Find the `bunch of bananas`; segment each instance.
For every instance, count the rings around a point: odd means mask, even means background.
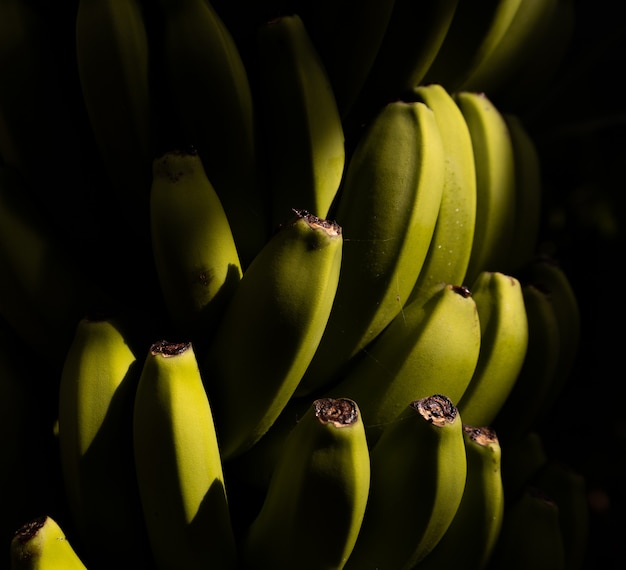
[[[2,450],[12,470],[2,469],[0,525],[13,569],[111,568],[122,560],[138,568],[410,569],[448,566],[472,569],[581,568],[588,531],[584,478],[546,453],[538,430],[572,375],[580,342],[580,311],[574,288],[561,264],[542,253],[542,165],[539,151],[520,113],[538,100],[564,58],[573,31],[573,1],[491,0],[478,5],[451,0],[236,2],[197,0],[75,0],[53,8],[46,1],[0,0],[0,385]]]

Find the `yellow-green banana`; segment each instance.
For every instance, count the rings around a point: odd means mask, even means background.
[[[480,351],[477,364],[468,386],[457,404],[464,422],[474,426],[487,426],[491,425],[515,384],[525,359],[528,342],[528,324],[521,284],[517,278],[500,272],[483,271],[471,286],[472,296],[476,305],[481,332]]]
[[[406,409],[407,403],[438,393],[444,393],[456,406],[469,383],[479,358],[481,343],[479,316],[472,295],[466,288],[443,284],[434,286],[434,291],[428,300],[417,300],[408,304],[367,348],[362,356],[345,376],[329,391],[329,395],[349,397],[358,402],[362,413],[370,444],[374,444],[385,430],[392,426],[399,415]]]
[[[272,225],[277,226],[287,218],[293,208],[303,209],[321,218],[326,218],[338,190],[344,172],[345,154],[343,126],[331,84],[320,56],[302,19],[296,13],[277,17],[258,25],[256,59],[258,66],[257,95],[259,117],[262,123],[261,138],[265,144],[265,159],[268,168],[267,183]]]
[[[58,416],[58,438],[61,466],[69,512],[86,560],[92,568],[109,568],[123,559],[140,566],[150,563],[149,549],[137,483],[133,453],[133,407],[141,366],[135,355],[135,349],[129,345],[124,323],[109,316],[84,317],[78,324],[73,340],[66,355],[60,381]]]
[[[45,515],[30,520],[18,528],[11,540],[10,546],[11,558],[11,570],[86,570],[87,568],[75,550],[57,521],[51,517]]]
[[[111,194],[118,205],[117,211],[123,212],[122,218],[139,237],[145,241],[149,240],[149,200],[153,147],[151,117],[152,109],[149,74],[150,51],[142,1],[136,0],[121,2],[114,0],[79,0],[77,4],[75,31],[76,35],[76,61],[83,98],[94,138],[112,190]]]
[[[467,474],[466,483],[460,505],[449,528],[430,554],[418,566],[422,570],[454,567],[481,570],[486,568],[500,533],[505,506],[501,467],[501,447],[495,431],[486,427],[474,427],[464,424],[463,429],[467,460]]]
[[[455,99],[467,123],[471,136],[475,159],[477,192],[476,221],[474,237],[466,278],[468,283],[473,283],[480,272],[485,270],[492,271],[504,270],[513,236],[515,215],[515,163],[511,138],[504,118],[498,109],[483,92],[460,91],[455,93]]]
[[[242,546],[244,568],[305,569],[342,569],[351,553],[362,523],[368,497],[370,480],[370,457],[364,429],[358,406],[353,400],[323,398],[315,400],[287,438],[279,460],[271,477],[266,497],[260,511],[248,530]]]
[[[409,299],[429,291],[432,284],[440,282],[461,285],[466,284],[465,277],[471,254],[476,218],[476,172],[472,142],[469,130],[462,114],[452,96],[442,85],[436,84],[415,86],[410,96],[424,103],[433,110],[442,139],[445,160],[444,183],[440,208],[429,249],[417,281]]]
[[[189,338],[195,342],[201,339],[205,342],[213,333],[225,308],[241,280],[242,268],[230,224],[214,186],[208,178],[198,153],[194,149],[168,151],[154,160],[150,200],[150,215],[153,253],[161,290],[178,338]]]
[[[177,343],[161,341],[151,345],[144,362],[135,398],[133,416],[133,441],[137,478],[146,526],[156,567],[160,569],[186,568],[190,569],[211,568],[233,569],[237,567],[237,554],[226,492],[219,447],[210,404],[203,385],[193,346],[189,342]]]
[[[213,341],[201,359],[204,380],[212,403],[223,456],[227,460],[243,452],[261,438],[273,423],[292,396],[315,352],[327,323],[337,288],[342,260],[343,238],[342,229],[337,223],[319,218],[307,212],[296,211],[264,247],[247,269],[224,314]]]
[[[161,85],[160,97],[163,112],[158,116],[171,115],[177,132],[169,136],[176,137],[176,146],[192,145],[197,148],[208,177],[220,198],[231,226],[242,264],[246,267],[268,239],[267,209],[260,172],[256,111],[249,77],[238,46],[230,30],[208,0],[159,0],[154,37],[156,53],[153,64],[155,89]]]
[[[444,163],[443,144],[433,112],[424,103],[396,101],[387,105],[368,126],[347,166],[344,182],[332,215],[342,226],[345,238],[341,274],[334,304],[322,341],[297,391],[297,395],[305,395],[335,382],[353,358],[375,338],[400,312],[414,286],[427,253],[434,229],[443,191]]]
[[[346,568],[358,570],[369,568],[407,570],[414,567],[431,552],[449,527],[461,502],[467,474],[467,463],[461,418],[451,401],[443,395],[436,394],[410,403],[398,419],[386,430],[370,453],[371,471],[370,492],[360,533]]]

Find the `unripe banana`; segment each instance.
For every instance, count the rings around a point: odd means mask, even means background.
[[[515,165],[512,142],[504,117],[484,93],[463,91],[455,93],[455,100],[464,116],[470,132],[474,151],[476,171],[477,204],[474,240],[466,277],[466,283],[473,283],[481,271],[505,271],[509,250],[513,237],[515,214]]]
[[[370,460],[366,437],[358,406],[354,401],[343,398],[336,399],[322,398],[314,401],[307,412],[289,434],[271,479],[265,500],[258,515],[249,528],[242,547],[244,568],[305,569],[342,569],[351,553],[361,526],[368,498],[370,478]]]
[[[342,260],[343,235],[341,226],[331,221],[321,219],[306,212],[296,211],[294,217],[282,226],[256,257],[245,273],[225,312],[212,343],[201,359],[204,380],[213,406],[223,457],[228,460],[249,448],[265,434],[292,396],[315,352],[327,323],[337,288]]]
[[[336,397],[343,395],[358,402],[363,415],[369,441],[372,446],[384,432],[406,408],[407,403],[426,397],[438,392],[443,393],[455,404],[460,400],[471,379],[479,357],[481,343],[479,318],[472,295],[466,288],[450,285],[436,285],[430,298],[425,301],[419,299],[406,305],[390,324],[371,344],[345,377],[329,390],[329,395]]]
[[[242,268],[229,222],[213,184],[208,178],[196,150],[170,150],[154,160],[150,204],[150,214],[153,253],[161,290],[171,318],[180,337],[206,341],[214,332],[225,308],[241,280]]]
[[[258,66],[257,95],[259,114],[263,127],[261,135],[265,145],[265,157],[268,167],[268,188],[272,214],[272,224],[275,228],[286,219],[294,207],[305,210],[321,218],[326,218],[342,179],[345,161],[345,152],[343,126],[333,91],[325,67],[305,25],[299,15],[292,14],[275,18],[260,25],[257,31],[256,58]]]
[[[110,568],[124,558],[135,565],[143,566],[150,562],[149,550],[136,476],[133,452],[133,407],[141,366],[128,342],[124,324],[114,317],[83,318],[77,325],[76,332],[65,359],[60,381],[58,417],[58,438],[61,466],[69,512],[89,565],[94,568]]]
[[[297,391],[298,396],[307,395],[336,381],[352,359],[374,339],[400,312],[414,286],[427,253],[434,229],[443,191],[444,161],[442,141],[433,112],[424,103],[396,101],[387,105],[368,126],[348,164],[344,181],[334,213],[335,219],[340,220],[345,238],[341,273],[335,301],[327,327],[319,347]]]
[[[346,565],[346,569],[381,568],[403,570],[413,568],[431,552],[449,527],[461,502],[466,479],[467,463],[461,418],[451,401],[443,395],[433,395],[411,403],[396,421],[384,433],[370,453],[371,469],[370,493],[360,533],[351,556]]]
[[[497,435],[492,429],[484,427],[474,427],[464,424],[463,429],[467,460],[467,480],[460,505],[449,528],[430,554],[418,566],[422,570],[454,567],[478,570],[486,568],[500,533],[504,511],[504,494],[501,470],[501,449]]]
[[[232,229],[242,264],[245,268],[268,239],[267,209],[260,172],[255,109],[249,77],[237,44],[229,29],[208,0],[158,0],[158,22],[153,40],[158,47],[153,67],[155,89],[159,89],[160,111],[174,123],[174,133],[165,132],[161,137],[165,145],[174,136],[178,146],[192,145],[197,148],[208,177],[220,198]]]
[[[42,516],[29,521],[21,526],[15,533],[10,543],[11,557],[11,570],[83,570],[87,568],[74,549],[71,543],[58,523],[49,516]]]
[[[481,332],[480,351],[477,364],[468,386],[457,405],[465,423],[475,426],[487,426],[491,425],[514,386],[523,365],[528,344],[528,322],[521,285],[517,278],[500,272],[491,272],[485,271],[480,273],[471,287],[472,296],[476,304]]]
[[[429,249],[417,281],[409,299],[427,292],[434,283],[466,284],[465,277],[471,254],[476,218],[476,170],[471,136],[463,115],[453,98],[442,85],[435,84],[417,86],[412,91],[410,96],[424,103],[433,110],[442,139],[445,160],[444,183],[440,208]]]
[[[135,398],[133,418],[133,440],[137,478],[146,526],[156,567],[162,569],[237,568],[237,556],[229,511],[219,448],[210,405],[202,381],[193,347],[190,343],[172,343],[163,341],[152,344],[143,365]]]
[[[530,430],[517,439],[507,442],[502,460],[501,468],[506,501],[511,501],[522,494],[526,486],[530,484],[548,462],[548,457],[542,436],[538,431]]]

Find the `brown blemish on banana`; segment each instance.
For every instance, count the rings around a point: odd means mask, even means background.
[[[452,423],[457,417],[458,411],[449,398],[440,394],[436,394],[428,397],[413,401],[410,406],[418,412],[427,421],[433,424],[441,427],[448,423]]]
[[[340,428],[354,424],[358,419],[358,409],[356,404],[353,400],[346,398],[322,398],[314,401],[313,404],[316,417],[323,423],[332,423],[335,427]]]
[[[151,355],[160,355],[167,358],[181,354],[191,347],[191,342],[170,342],[163,339],[152,344],[150,348]]]
[[[40,516],[28,522],[23,525],[15,532],[14,537],[22,543],[26,543],[35,536],[36,536],[39,531],[45,524],[47,517],[45,516]]]
[[[341,226],[334,221],[320,218],[312,214],[305,210],[292,209],[298,218],[302,218],[313,228],[318,228],[323,229],[331,236],[339,236],[342,232]]]
[[[499,443],[496,432],[492,428],[486,427],[476,427],[463,424],[463,430],[471,440],[482,446],[486,446]]]
[[[453,291],[465,298],[467,298],[471,297],[471,292],[468,287],[464,286],[453,285],[452,288]]]

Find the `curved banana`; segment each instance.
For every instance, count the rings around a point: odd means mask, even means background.
[[[433,112],[423,103],[398,101],[389,104],[378,114],[362,137],[347,166],[345,178],[333,215],[341,223],[345,238],[340,280],[330,318],[319,347],[298,388],[296,395],[303,396],[335,382],[351,360],[375,338],[401,310],[414,286],[427,253],[434,229],[443,191],[444,158],[441,138]]]
[[[489,564],[490,570],[551,570],[566,570],[563,539],[559,519],[559,509],[554,501],[533,487],[526,487],[520,496],[506,504],[500,533]]]
[[[521,283],[515,277],[499,272],[485,272],[481,272],[471,287],[472,295],[477,309],[481,332],[480,351],[477,364],[468,386],[457,404],[464,422],[474,426],[487,426],[491,425],[515,384],[524,362],[528,344],[528,324]]]
[[[159,117],[174,124],[171,134],[164,125],[163,142],[175,140],[178,146],[192,145],[197,149],[208,177],[219,196],[231,226],[242,264],[245,268],[269,238],[268,213],[260,166],[256,111],[249,77],[238,46],[232,34],[209,0],[158,0],[158,20],[153,41],[157,46],[153,64],[155,89],[159,103]]]
[[[233,569],[237,567],[237,554],[225,486],[219,447],[210,404],[205,391],[192,344],[161,341],[153,343],[145,358],[135,397],[133,416],[133,441],[137,480],[151,549],[157,568],[216,568]]]
[[[409,298],[410,300],[423,293],[428,291],[433,284],[439,282],[463,285],[470,257],[474,235],[476,218],[476,171],[472,141],[465,119],[453,98],[445,88],[438,84],[415,86],[410,96],[424,103],[433,110],[442,139],[445,161],[444,184],[440,208],[430,246],[414,288]]]
[[[302,19],[296,13],[277,17],[259,25],[256,36],[257,90],[258,112],[262,126],[260,136],[265,144],[264,158],[268,168],[267,180],[272,224],[275,228],[288,217],[293,208],[303,209],[321,218],[326,218],[342,179],[346,157],[342,122],[329,78],[320,56]]]
[[[60,462],[69,512],[76,532],[85,551],[85,558],[93,568],[109,568],[124,559],[142,567],[150,562],[149,549],[137,483],[133,453],[133,404],[140,372],[140,363],[129,343],[124,324],[117,319],[103,316],[85,317],[78,323],[75,335],[66,356],[60,379],[58,417],[58,438]]]
[[[515,163],[511,138],[504,118],[496,107],[484,93],[461,91],[454,94],[455,99],[465,118],[471,135],[475,158],[476,174],[477,203],[474,239],[466,276],[466,283],[473,283],[481,271],[505,271],[510,247],[513,237],[515,214]]]
[[[11,565],[11,570],[86,570],[87,568],[75,550],[57,521],[49,516],[45,515],[32,519],[18,528],[12,538],[10,543]]]
[[[154,160],[150,200],[150,214],[153,255],[161,290],[170,316],[180,337],[205,342],[214,332],[225,308],[241,280],[242,268],[230,225],[219,198],[203,167],[200,157],[194,149],[169,151]]]
[[[370,493],[360,533],[352,553],[345,567],[349,569],[377,568],[410,569],[419,564],[433,549],[448,529],[461,502],[467,474],[467,462],[461,417],[448,397],[437,394],[412,402],[383,435],[370,452],[371,470]]]
[[[407,403],[438,393],[444,393],[455,405],[460,400],[471,379],[478,360],[481,344],[480,325],[475,303],[471,294],[466,288],[450,285],[437,285],[429,300],[422,302],[418,300],[405,305],[402,311],[370,345],[351,369],[327,394],[336,397],[343,395],[357,401],[362,412],[370,445],[374,445],[384,431],[393,425],[396,419],[406,408]]]
[[[248,530],[242,545],[243,564],[245,568],[306,569],[342,569],[351,553],[361,526],[368,498],[370,479],[370,457],[365,433],[358,406],[353,400],[322,398],[314,401],[307,412],[289,434],[276,467],[271,477],[266,497],[259,513]]]
[[[75,26],[76,42],[76,63],[85,106],[98,151],[108,177],[114,199],[118,204],[118,209],[125,215],[129,228],[145,241],[149,241],[149,199],[153,148],[151,114],[153,110],[150,91],[149,66],[150,52],[143,5],[139,0],[120,2],[113,0],[78,0]]]
[[[450,526],[436,546],[418,566],[421,570],[438,569],[449,567],[468,568],[479,570],[486,568],[500,533],[505,506],[501,467],[501,456],[502,452],[496,432],[486,427],[474,427],[464,424],[463,429],[467,460],[467,477],[462,499]]]
[[[306,212],[296,211],[292,219],[285,223],[259,253],[246,271],[225,312],[213,341],[201,359],[203,376],[212,404],[224,459],[228,460],[249,448],[265,434],[292,396],[315,352],[327,323],[337,288],[342,260],[343,237],[341,226],[331,221],[321,219]]]

